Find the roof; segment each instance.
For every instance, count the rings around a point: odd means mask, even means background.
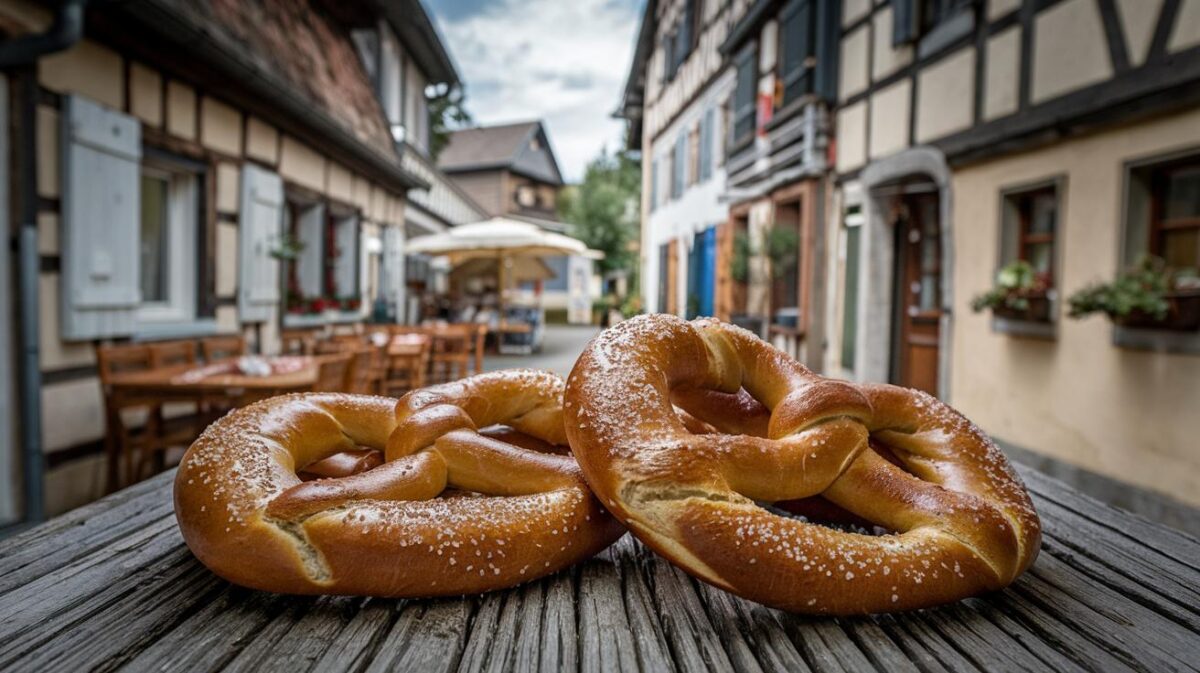
[[[535,120],[502,125],[463,129],[452,132],[448,143],[438,156],[438,168],[449,174],[500,169],[505,169],[556,185],[564,183],[542,122]],[[535,149],[530,142],[536,138],[540,145]]]
[[[424,7],[420,0],[375,0],[404,45],[407,52],[415,61],[427,78],[429,84],[440,84],[444,83],[454,86],[460,84],[460,78],[452,57],[445,47],[436,23]]]
[[[382,108],[345,27],[329,14],[320,3],[309,0],[214,0],[198,3],[182,0],[149,0],[137,3],[114,3],[109,31],[115,39],[125,32],[130,47],[152,54],[155,63],[170,64],[201,85],[266,118],[289,133],[336,155],[359,170],[402,190],[425,184],[402,168],[386,124]]]
[[[656,18],[657,4],[656,0],[647,0],[637,38],[634,51],[621,100],[614,114],[616,118],[626,119],[629,123],[626,141],[627,149],[636,150],[641,149],[642,121],[647,63],[653,52],[653,45],[657,23]]]

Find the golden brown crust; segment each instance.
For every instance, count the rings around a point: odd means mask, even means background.
[[[959,414],[927,394],[886,385],[857,385],[821,378],[744,330],[708,318],[690,323],[661,314],[625,321],[592,341],[569,376],[564,404],[567,434],[580,467],[596,495],[641,540],[696,577],[746,597],[780,608],[815,614],[855,614],[927,607],[1005,586],[1033,562],[1040,542],[1040,525],[1026,491],[994,444]],[[878,536],[845,532],[770,513],[754,501],[774,502],[817,496],[897,534]],[[869,447],[876,440],[887,446],[903,469]],[[687,411],[682,421],[673,404]]]
[[[186,453],[175,480],[175,510],[185,541],[205,566],[234,583],[268,591],[410,597],[473,593],[510,586],[554,572],[593,555],[620,536],[622,529],[592,497],[573,458],[522,449],[474,433],[477,426],[505,423],[546,443],[562,439],[561,379],[542,372],[514,371],[485,374],[453,384],[415,391],[400,400],[359,395],[307,394],[276,397],[235,411],[211,426]],[[364,449],[393,449],[384,465],[363,471]],[[345,476],[301,482],[296,468],[306,466]],[[440,497],[449,487],[486,493],[467,497]]]

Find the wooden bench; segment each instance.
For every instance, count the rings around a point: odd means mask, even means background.
[[[270,595],[235,587],[211,574],[193,558],[177,531],[171,503],[171,473],[163,474],[0,543],[0,670],[153,670],[480,671],[484,670],[897,671],[1039,670],[1044,671],[1181,671],[1200,666],[1200,541],[1099,503],[1041,474],[1022,469],[1044,521],[1045,545],[1034,567],[1009,589],[941,608],[904,614],[838,619],[795,616],[748,602],[689,578],[627,536],[596,558],[551,577],[507,591],[437,601]]]

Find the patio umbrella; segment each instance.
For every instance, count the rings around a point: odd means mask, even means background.
[[[556,273],[539,257],[520,256],[512,259],[512,266],[509,270],[508,276],[510,280],[518,283],[532,281],[555,279]],[[468,259],[453,267],[450,273],[454,277],[498,276],[499,271],[498,267],[499,259],[477,257]]]
[[[531,223],[499,217],[488,220],[459,226],[442,233],[417,238],[408,242],[406,251],[448,257],[453,265],[477,258],[490,258],[496,260],[501,314],[504,315],[504,296],[516,258],[568,255],[580,255],[595,259],[603,258],[603,253],[588,249],[583,242],[562,234],[547,231]]]

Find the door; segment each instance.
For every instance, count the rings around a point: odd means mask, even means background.
[[[938,195],[935,191],[896,197],[893,224],[896,238],[893,352],[891,366],[891,381],[899,385],[919,389],[934,395],[938,393],[938,379],[941,306],[940,292],[942,259]]]

